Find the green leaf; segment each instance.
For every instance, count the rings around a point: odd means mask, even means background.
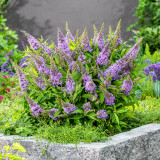
[[[24,147],[19,144],[21,143],[15,142],[17,143],[13,143],[13,148],[22,152],[26,152],[25,148]]]
[[[87,94],[83,94],[82,97],[85,98],[91,98],[95,95]]]
[[[126,96],[122,94],[120,95],[127,104],[128,102],[128,100]]]
[[[6,151],[6,152],[10,151],[8,150],[12,148],[8,145],[6,146],[4,146],[4,147]]]
[[[102,93],[100,93],[100,100],[102,104],[104,101],[104,94]]]
[[[54,115],[53,119],[54,119],[61,113],[60,109],[59,111],[57,111]]]
[[[115,128],[119,130],[121,133],[122,131],[120,125],[116,125]]]
[[[71,114],[76,113],[81,113],[85,112],[81,109],[78,109],[76,110],[70,113],[73,113]]]
[[[80,115],[76,115],[70,118],[68,119],[80,119],[84,116]]]
[[[73,101],[76,99],[77,95],[77,93],[74,93],[73,97]]]
[[[126,109],[122,108],[118,109],[115,111],[118,113],[122,113],[126,112]]]
[[[117,114],[115,113],[114,112],[114,116],[118,124],[119,124],[119,119]]]
[[[129,112],[127,112],[126,115],[131,118],[136,119],[138,118],[136,117],[132,114]]]

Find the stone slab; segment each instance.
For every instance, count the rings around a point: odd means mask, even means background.
[[[25,153],[18,153],[26,158],[26,160],[48,160],[55,157],[58,160],[160,160],[160,124],[149,124],[141,127],[135,128],[130,131],[122,133],[112,136],[110,140],[103,142],[97,142],[89,144],[84,144],[82,141],[76,148],[74,144],[63,145],[54,143],[48,143],[48,141],[36,141],[34,137],[29,137],[26,139],[22,137],[16,135],[10,136],[6,136],[0,133],[0,148],[7,144],[12,145],[13,141],[17,141],[28,151]],[[42,156],[42,151],[46,150],[45,151],[45,156]]]

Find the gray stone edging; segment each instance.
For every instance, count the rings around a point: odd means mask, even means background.
[[[160,160],[160,124],[149,124],[141,127],[135,128],[130,131],[118,134],[111,137],[111,140],[103,142],[97,142],[89,144],[80,143],[76,149],[74,144],[63,145],[52,143],[48,143],[48,141],[36,142],[33,137],[29,137],[25,140],[23,140],[23,137],[17,136],[6,136],[0,133],[0,149],[2,146],[7,144],[12,145],[13,141],[17,141],[28,151],[25,153],[18,153],[26,158],[26,160],[49,160],[52,158],[56,157],[56,160]],[[47,158],[40,153],[45,150]],[[20,138],[20,140],[13,140],[16,139]]]

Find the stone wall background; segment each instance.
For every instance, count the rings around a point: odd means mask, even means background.
[[[136,17],[132,16],[135,11],[138,4],[138,0],[11,0],[11,2],[7,9],[8,9],[8,14],[7,12],[6,18],[8,19],[7,24],[10,28],[16,31],[19,36],[19,45],[21,40],[26,42],[26,37],[19,30],[24,30],[31,34],[37,38],[40,38],[41,34],[45,39],[49,39],[48,43],[52,41],[57,43],[57,27],[61,28],[64,34],[66,34],[65,27],[66,21],[68,21],[70,30],[74,36],[79,27],[79,34],[81,34],[86,26],[89,34],[89,38],[92,38],[93,34],[93,25],[94,23],[99,31],[102,23],[105,22],[105,27],[104,31],[105,35],[108,34],[109,26],[110,24],[113,30],[115,29],[117,24],[120,19],[122,19],[121,26],[121,30],[122,38],[126,41],[133,36],[133,32],[127,32],[126,29],[128,26],[136,21]]]

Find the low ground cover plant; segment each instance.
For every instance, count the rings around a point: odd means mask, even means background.
[[[127,130],[125,128],[126,132],[128,130],[141,126],[151,123],[160,123],[160,99],[155,97],[147,96],[145,96],[145,99],[139,101],[139,106],[135,105],[135,108],[134,113],[133,113],[136,118],[132,119],[131,118],[127,118],[128,120],[128,126]],[[133,108],[132,107],[128,107],[128,109],[133,110]]]
[[[17,142],[12,144],[14,145],[11,147],[9,145],[5,146],[3,146],[5,150],[4,153],[1,153],[1,150],[0,153],[0,159],[17,160],[24,160],[25,158],[24,157],[20,157],[17,153],[15,154],[14,155],[13,151],[17,150],[21,152],[26,152],[26,151],[23,146],[19,145],[21,144]]]

